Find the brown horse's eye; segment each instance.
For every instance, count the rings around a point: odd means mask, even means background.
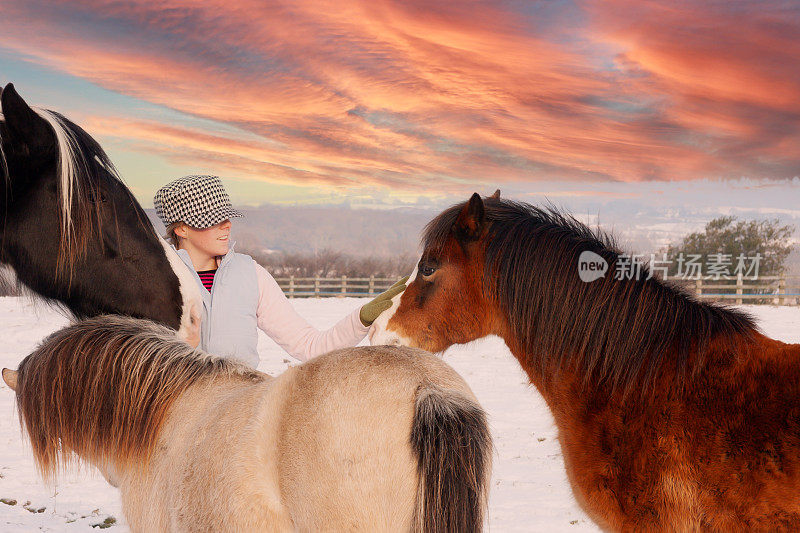
[[[427,265],[424,266],[420,268],[420,272],[423,277],[427,277],[433,275],[436,269],[434,267]]]

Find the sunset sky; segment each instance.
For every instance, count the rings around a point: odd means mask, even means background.
[[[140,2],[11,0],[0,3],[0,83],[12,81],[28,102],[59,110],[86,128],[105,147],[143,203],[150,206],[157,186],[189,172],[222,175],[237,203],[348,203],[352,205],[435,205],[502,188],[505,195],[535,202],[546,197],[591,212],[612,202],[635,198],[641,210],[670,205],[795,211],[800,194],[800,12],[797,2],[525,1],[293,1],[281,2],[216,0]]]

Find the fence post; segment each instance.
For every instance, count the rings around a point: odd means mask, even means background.
[[[736,300],[736,304],[740,306],[743,302],[743,298],[742,300],[741,296],[743,293],[743,276],[740,268],[737,274],[737,284],[736,293],[739,297]]]
[[[347,290],[347,276],[343,274],[342,278],[342,282],[341,293],[340,297],[344,297],[346,294]]]
[[[369,287],[369,295],[371,298],[374,294],[374,274],[372,274],[371,276],[370,274]]]
[[[786,279],[785,272],[781,272],[781,278],[779,279],[778,292],[780,296],[779,299],[779,305],[784,305],[785,303],[786,283]]]
[[[320,297],[319,296],[320,289],[319,285],[320,279],[319,277],[315,277],[315,284],[314,293],[316,298]]]
[[[294,276],[290,274],[289,291],[289,298],[294,298],[295,286],[294,280]]]
[[[696,281],[696,290],[695,288],[697,299],[701,298],[702,294],[702,278],[698,278]]]

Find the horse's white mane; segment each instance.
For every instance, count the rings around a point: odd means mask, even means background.
[[[66,127],[61,117],[51,111],[41,108],[32,109],[49,124],[55,133],[57,144],[58,157],[57,170],[59,177],[59,182],[61,206],[62,235],[68,247],[72,234],[73,225],[71,213],[73,193],[76,188],[80,186],[80,182],[77,178],[81,166],[86,167],[86,163],[79,148],[75,134]]]
[[[3,149],[1,139],[0,140],[0,168],[2,169],[2,173],[5,178],[6,184],[8,184],[10,180],[10,177],[8,173],[7,163]],[[4,116],[2,112],[0,112],[0,121],[4,121]]]
[[[72,218],[71,214],[73,191],[80,186],[80,182],[77,178],[80,166],[87,166],[79,149],[77,140],[74,133],[67,128],[60,117],[55,113],[46,109],[34,107],[33,110],[50,125],[56,135],[58,155],[57,171],[59,175],[59,184],[61,200],[61,218],[63,233],[68,244],[72,233]],[[10,181],[6,157],[0,142],[0,166],[7,182]],[[0,120],[4,121],[4,115],[0,111]]]

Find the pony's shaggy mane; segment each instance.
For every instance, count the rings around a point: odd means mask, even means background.
[[[171,405],[187,388],[203,379],[230,377],[256,382],[263,379],[263,375],[238,362],[210,355],[194,349],[176,337],[173,330],[150,321],[121,316],[107,315],[82,321],[54,333],[20,363],[18,372],[17,404],[21,423],[27,431],[40,472],[45,479],[51,479],[60,466],[70,463],[77,455],[91,462],[125,467],[150,456],[156,443],[156,438]]]
[[[517,341],[531,360],[546,375],[557,372],[571,364],[577,364],[588,381],[608,384],[612,391],[622,388],[626,394],[635,388],[645,390],[659,370],[667,363],[666,354],[676,354],[670,362],[681,375],[693,375],[703,367],[706,349],[713,340],[748,337],[757,330],[752,318],[744,312],[697,300],[681,288],[656,277],[647,278],[649,269],[644,264],[635,279],[615,279],[616,264],[621,252],[610,235],[599,230],[593,230],[570,215],[551,206],[541,208],[524,203],[485,197],[484,204],[487,227],[484,273],[484,289],[506,314]],[[444,211],[426,226],[422,239],[425,252],[441,249],[452,235],[452,228],[465,203],[460,203]],[[603,257],[610,264],[606,276],[592,282],[583,282],[578,275],[579,255],[587,249]]]

